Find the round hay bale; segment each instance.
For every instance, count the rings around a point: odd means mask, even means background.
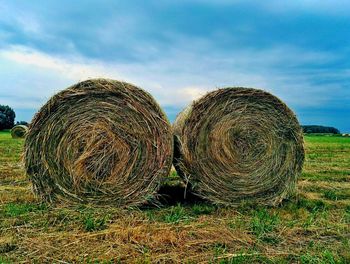
[[[28,132],[28,127],[24,125],[18,125],[14,126],[11,130],[11,134],[12,138],[16,139],[19,138],[24,138]]]
[[[304,159],[303,136],[302,130],[295,115],[281,100],[267,92],[255,89],[238,87],[221,89],[209,93],[195,102],[178,115],[173,126],[175,138],[174,164],[180,176],[188,182],[194,193],[217,204],[232,206],[241,204],[241,202],[270,205],[276,205],[295,190],[297,176],[301,173]]]
[[[46,201],[63,200],[84,203],[119,206],[133,206],[148,202],[154,197],[164,177],[168,175],[172,164],[173,140],[170,124],[162,110],[149,93],[128,83],[103,79],[96,79],[81,82],[66,89],[53,96],[38,112],[31,123],[25,143],[25,166],[27,174],[32,182],[35,193]]]

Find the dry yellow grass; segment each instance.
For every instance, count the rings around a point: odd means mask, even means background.
[[[181,263],[327,263],[348,263],[350,259],[349,251],[350,239],[350,197],[348,193],[350,154],[350,139],[333,137],[306,137],[306,158],[305,169],[298,184],[299,188],[299,195],[276,208],[242,205],[236,209],[221,207],[198,201],[190,201],[176,205],[165,205],[160,208],[151,207],[126,210],[111,207],[97,208],[82,206],[62,205],[58,207],[42,205],[31,193],[29,181],[25,178],[24,171],[20,164],[20,154],[23,144],[23,139],[13,140],[8,132],[0,132],[0,262],[74,263],[78,262],[109,263]],[[177,176],[173,174],[169,177],[175,182]]]

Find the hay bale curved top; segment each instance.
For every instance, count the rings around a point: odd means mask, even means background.
[[[18,125],[14,126],[11,130],[11,134],[12,138],[24,138],[28,132],[28,127],[24,125]]]
[[[81,82],[66,89],[53,96],[38,112],[31,123],[25,143],[25,166],[27,174],[32,182],[35,192],[47,201],[61,199],[69,201],[119,206],[131,206],[140,204],[151,199],[157,190],[163,177],[167,176],[171,168],[173,148],[173,142],[170,124],[165,115],[150,94],[128,83],[103,79],[95,79]]]
[[[209,93],[195,102],[178,115],[173,126],[175,136],[174,165],[180,175],[189,183],[196,194],[217,204],[232,205],[238,205],[243,201],[271,205],[276,205],[289,194],[294,191],[297,176],[301,173],[304,158],[303,137],[302,130],[295,115],[281,100],[267,92],[255,89],[238,87],[221,89]]]

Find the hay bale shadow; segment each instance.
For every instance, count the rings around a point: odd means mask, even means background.
[[[193,193],[191,192],[190,188],[186,188],[184,184],[178,184],[174,185],[164,185],[159,189],[158,194],[158,201],[164,206],[170,206],[179,204],[186,205],[191,205],[200,203],[204,203],[207,202],[203,199],[197,196]]]

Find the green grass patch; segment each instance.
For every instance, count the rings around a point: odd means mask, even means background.
[[[8,258],[3,256],[0,256],[0,264],[10,264],[15,263]]]
[[[319,211],[322,210],[326,210],[328,207],[324,201],[322,200],[312,200],[304,198],[299,198],[297,202],[297,207],[300,208],[304,208],[311,212]]]
[[[251,231],[255,234],[257,238],[265,242],[272,243],[276,243],[279,241],[278,240],[274,234],[280,222],[280,218],[278,214],[273,212],[271,213],[266,210],[268,209],[262,209],[260,210],[259,210],[254,213],[252,218],[250,224]]]
[[[47,205],[45,204],[25,203],[21,204],[15,203],[10,203],[5,206],[4,211],[5,216],[14,217],[15,217],[32,212],[41,211],[46,211],[47,209]]]
[[[332,190],[325,190],[323,194],[323,196],[327,199],[335,201],[339,199],[338,198],[336,191]]]
[[[190,209],[192,214],[197,216],[202,215],[206,215],[211,214],[216,211],[217,208],[213,205],[204,203],[202,204],[194,204]]]
[[[313,254],[307,253],[303,255],[301,255],[299,259],[301,264],[343,264],[348,263],[347,260],[343,259],[344,258],[337,257],[330,251],[329,250],[325,250],[320,254]]]
[[[169,211],[165,213],[162,217],[162,220],[167,223],[178,223],[181,221],[186,221],[190,220],[191,217],[184,207],[179,204],[176,206],[172,206]]]
[[[90,232],[106,229],[107,227],[107,221],[108,217],[106,215],[101,217],[102,216],[96,216],[92,214],[88,214],[83,217],[83,226],[85,231]]]

